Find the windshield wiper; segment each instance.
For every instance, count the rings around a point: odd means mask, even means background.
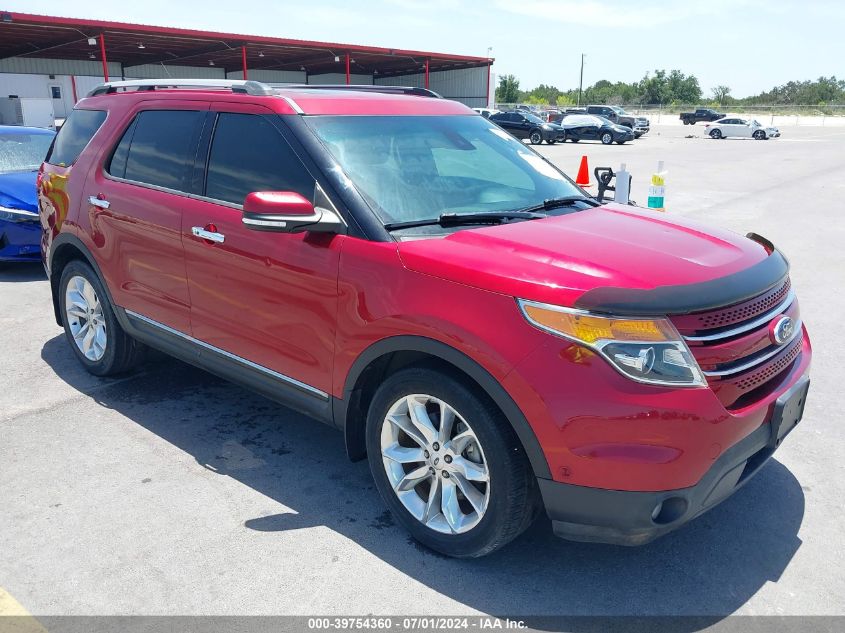
[[[577,202],[582,202],[596,206],[595,200],[582,196],[567,196],[556,198],[548,199],[539,204],[519,209],[518,212],[523,212],[527,213],[541,211],[548,211],[559,207],[570,206]]]
[[[501,223],[508,220],[528,220],[546,218],[545,214],[533,212],[529,210],[517,210],[515,211],[462,213],[442,213],[439,217],[401,222],[389,223],[385,224],[385,228],[389,231],[410,228],[439,225],[444,227],[464,225],[497,223]]]

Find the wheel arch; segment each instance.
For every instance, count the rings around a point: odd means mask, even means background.
[[[395,336],[376,342],[362,352],[353,364],[346,378],[342,399],[333,398],[334,416],[335,422],[344,432],[347,454],[354,462],[366,456],[365,432],[366,428],[367,405],[378,386],[386,375],[403,367],[423,363],[433,363],[452,370],[475,383],[491,399],[507,418],[526,454],[536,477],[550,479],[551,475],[548,463],[534,432],[521,410],[497,380],[483,367],[464,353],[442,342],[422,336]]]
[[[51,246],[48,263],[49,277],[55,319],[58,325],[63,326],[60,307],[58,287],[60,282],[62,271],[68,263],[74,260],[80,260],[90,265],[98,276],[106,291],[109,301],[114,305],[109,288],[96,261],[82,241],[77,237],[68,233],[63,233],[56,237]]]

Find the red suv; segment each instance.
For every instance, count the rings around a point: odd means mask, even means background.
[[[519,535],[544,507],[558,536],[579,540],[639,545],[678,527],[727,497],[759,470],[802,415],[812,353],[782,253],[759,235],[744,237],[627,206],[598,203],[535,151],[459,103],[416,89],[297,87],[275,90],[261,83],[165,80],[105,84],[79,103],[61,130],[38,178],[43,250],[57,320],[64,328],[72,351],[89,372],[102,376],[127,372],[147,345],[252,388],[343,431],[351,459],[368,458],[377,487],[394,516],[423,544],[451,556],[481,556]]]

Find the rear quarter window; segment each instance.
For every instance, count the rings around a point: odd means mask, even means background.
[[[108,167],[109,174],[136,182],[179,191],[189,191],[187,186],[189,171],[193,166],[196,150],[197,136],[206,112],[189,110],[149,110],[140,112],[124,134],[116,148]]]
[[[45,161],[53,165],[68,166],[74,163],[106,119],[107,112],[100,110],[91,110],[80,109],[73,110],[61,128]]]

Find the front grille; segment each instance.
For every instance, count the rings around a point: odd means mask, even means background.
[[[725,406],[731,408],[749,405],[753,400],[753,396],[762,396],[777,384],[776,379],[789,369],[799,356],[802,348],[803,333],[797,301],[788,279],[781,284],[758,296],[744,302],[710,311],[672,317],[673,321],[699,363],[711,388]],[[780,345],[770,339],[769,326],[776,319],[785,315],[793,319],[795,330],[791,339]]]
[[[708,312],[679,317],[675,321],[677,326],[683,334],[691,331],[708,330],[730,326],[744,321],[751,320],[774,308],[785,299],[791,288],[791,281],[787,279],[782,283],[760,296],[736,305]]]

